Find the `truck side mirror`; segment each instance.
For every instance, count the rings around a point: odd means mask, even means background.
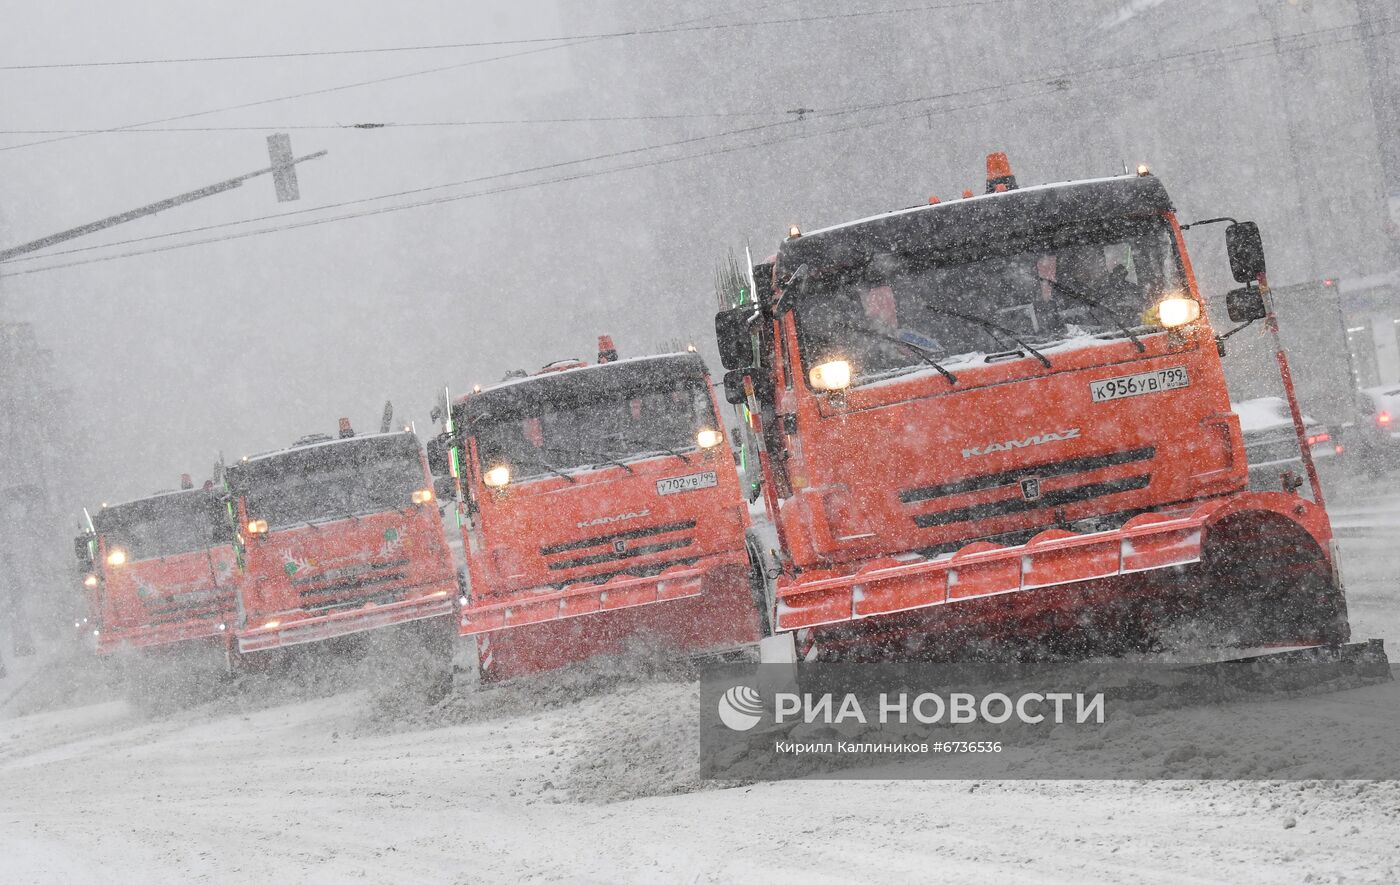
[[[429,440],[425,448],[430,473],[434,476],[450,475],[450,461],[451,435],[444,432]]]
[[[1234,281],[1244,283],[1253,281],[1266,272],[1265,256],[1262,241],[1257,224],[1253,222],[1238,222],[1228,226],[1226,230],[1226,246]]]
[[[455,500],[456,492],[456,483],[454,478],[449,475],[433,475],[433,482],[434,495],[438,502],[445,502]]]
[[[744,378],[748,370],[740,367],[726,372],[723,381],[724,392],[726,402],[732,405],[739,405],[746,401],[746,395],[744,387]]]
[[[1230,320],[1237,323],[1246,323],[1261,319],[1266,316],[1266,309],[1261,291],[1257,287],[1247,286],[1242,288],[1231,290],[1226,294],[1227,310]]]
[[[218,508],[214,525],[212,540],[216,543],[233,543],[237,540],[238,534],[236,526],[230,521],[222,504]]]
[[[749,327],[749,320],[753,313],[753,308],[740,306],[717,313],[715,317],[716,336],[722,365],[727,371],[748,366],[752,360],[752,342]]]
[[[93,561],[89,544],[91,536],[85,535],[80,535],[74,539],[74,546],[75,554],[80,566],[83,570],[91,570],[93,566]]]

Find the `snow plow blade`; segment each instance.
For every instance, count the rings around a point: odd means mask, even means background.
[[[1238,652],[1217,662],[1185,665],[1181,672],[1218,681],[1222,685],[1249,692],[1268,693],[1287,692],[1322,685],[1338,690],[1393,680],[1394,676],[1381,638],[1341,645],[1280,649],[1261,649],[1248,652]]]
[[[1135,596],[1174,596],[1174,615],[1188,615],[1225,604],[1229,596],[1260,595],[1259,586],[1276,577],[1292,586],[1310,580],[1309,593],[1321,581],[1328,604],[1297,618],[1306,628],[1301,633],[1250,638],[1241,644],[1258,646],[1284,640],[1299,645],[1346,642],[1345,610],[1327,552],[1331,534],[1324,511],[1304,499],[1280,493],[1258,492],[1209,501],[1185,511],[1138,514],[1115,530],[1082,534],[1047,528],[1022,545],[1001,546],[981,540],[939,557],[876,560],[849,574],[809,571],[795,578],[780,578],[775,589],[777,630],[830,629],[904,612],[942,610],[940,616],[957,617],[959,611],[987,611],[992,598],[1024,615],[1055,612],[1064,615],[1104,608],[1105,604]],[[1324,613],[1329,606],[1340,611],[1340,626]],[[1251,601],[1255,613],[1262,603]]]
[[[640,577],[616,577],[602,584],[572,585],[553,593],[464,607],[460,614],[460,634],[476,635],[536,624],[699,596],[703,592],[705,574],[715,566],[712,562],[702,566],[673,568],[654,576]]]
[[[183,642],[226,637],[226,625],[218,623],[201,623],[195,625],[181,624],[149,625],[119,632],[114,630],[101,633],[98,638],[96,647],[97,653],[105,655],[124,649],[147,649],[175,644]]]
[[[454,605],[451,591],[443,590],[427,596],[381,605],[372,605],[327,615],[275,622],[275,626],[265,626],[241,632],[237,636],[240,653],[278,648],[324,640],[382,627],[451,614]]]

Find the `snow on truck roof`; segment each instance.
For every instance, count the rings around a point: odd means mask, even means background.
[[[114,511],[131,505],[159,499],[182,495],[211,494],[211,490],[206,490],[200,487],[190,489],[168,490],[158,492],[142,497],[119,502],[112,504],[103,504],[97,514],[106,511]],[[216,487],[214,492],[219,491]]]
[[[581,360],[582,365],[549,372],[542,372],[506,380],[484,387],[479,391],[462,395],[453,400],[453,406],[460,405],[475,397],[488,393],[534,382],[548,383],[550,379],[607,369],[627,368],[650,362],[691,361],[699,362],[701,368],[707,371],[702,359],[697,353],[689,351],[678,352],[622,358],[603,363],[585,363]]]
[[[781,241],[777,260],[781,270],[805,263],[822,266],[857,263],[875,253],[899,251],[911,242],[960,244],[1032,234],[1062,225],[1098,221],[1108,218],[1147,217],[1174,210],[1162,182],[1153,175],[1126,175],[1035,185],[901,209],[815,230]]]
[[[241,463],[250,463],[269,459],[293,452],[299,452],[311,449],[320,448],[359,441],[400,436],[417,436],[410,431],[400,430],[386,433],[363,434],[342,438],[300,445],[295,445],[280,449],[254,454],[241,459]]]
[[[938,210],[953,204],[968,201],[984,201],[1043,190],[1083,185],[1091,185],[1128,179],[1136,179],[1136,175],[1121,175],[1115,176],[1047,183],[1020,187],[1015,189],[974,195],[970,197],[960,197],[925,205],[919,205],[884,212],[862,218],[839,223],[802,233],[802,237],[815,236],[856,226],[882,219],[922,212]]]

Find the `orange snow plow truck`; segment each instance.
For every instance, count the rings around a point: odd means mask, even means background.
[[[1021,659],[1181,649],[1340,645],[1350,636],[1330,524],[1314,482],[1314,497],[1246,491],[1247,467],[1238,421],[1231,411],[1220,359],[1228,344],[1212,329],[1168,194],[1146,167],[1119,177],[1018,188],[1004,154],[989,155],[987,191],[806,233],[793,226],[771,264],[758,266],[758,303],[722,312],[715,318],[729,402],[748,405],[764,466],[766,505],[779,537],[778,577],[767,589],[774,629],[796,640],[784,653],[805,660],[950,660],[974,655]],[[1255,225],[1232,223],[1226,235],[1234,277],[1247,285],[1229,294],[1230,314],[1239,323],[1269,318],[1262,246]]]
[[[338,440],[321,434],[303,438],[288,449],[246,458],[228,472],[243,538],[245,562],[239,597],[238,651],[245,653],[323,640],[396,624],[451,615],[458,585],[422,448],[416,436],[408,431],[356,437],[344,418]]]
[[[749,520],[705,365],[693,351],[619,360],[609,338],[602,337],[598,364],[567,360],[455,400],[449,425],[453,473],[458,476],[470,597],[460,612],[460,634],[477,636],[481,679],[490,682],[548,670],[645,642],[687,652],[726,651],[758,640],[758,622],[745,537]]]
[[[146,649],[197,640],[216,644],[220,652],[225,651],[234,614],[237,574],[234,531],[220,491],[211,484],[196,490],[186,475],[183,489],[102,508],[92,520],[95,555],[85,559],[91,570],[82,580],[95,622],[92,627],[99,655],[125,648]]]

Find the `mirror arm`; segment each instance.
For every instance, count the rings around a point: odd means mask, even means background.
[[[1215,342],[1221,343],[1238,332],[1252,325],[1255,320],[1249,320],[1221,334],[1215,336]]]
[[[1203,226],[1211,224],[1222,223],[1238,224],[1235,218],[1228,217],[1216,217],[1179,225],[1181,230],[1185,231],[1193,227]]]

